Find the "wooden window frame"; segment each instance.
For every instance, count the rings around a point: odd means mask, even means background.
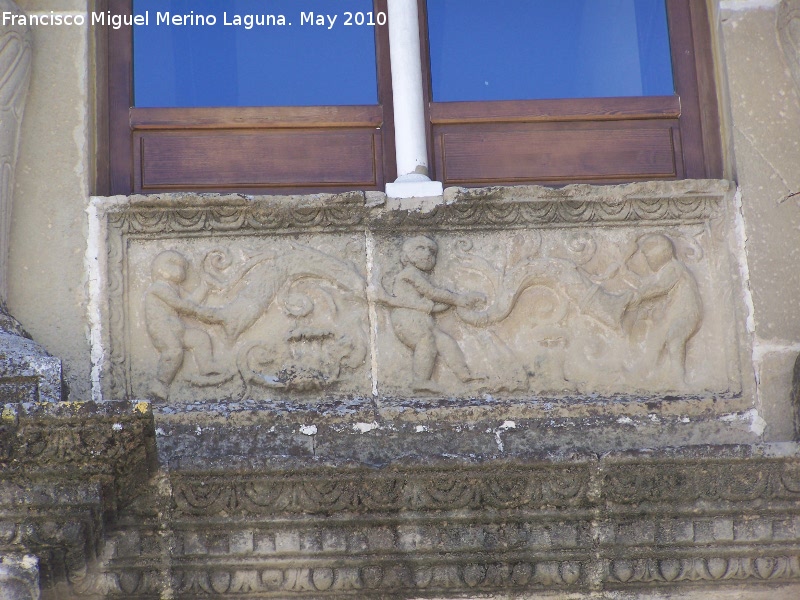
[[[365,106],[228,107],[220,108],[141,108],[133,106],[133,64],[132,27],[125,27],[115,30],[107,26],[98,33],[98,49],[105,48],[107,97],[98,101],[98,106],[107,106],[108,122],[99,126],[99,131],[107,133],[107,160],[98,171],[98,188],[112,194],[184,192],[289,193],[336,192],[356,189],[379,190],[396,177],[391,79],[389,67],[388,27],[375,27],[378,104]],[[100,0],[98,10],[111,10],[116,14],[132,14],[132,0]],[[373,0],[376,12],[387,11],[386,0]]]
[[[575,182],[601,184],[663,179],[721,178],[724,174],[708,7],[705,0],[666,0],[676,96],[482,102],[432,102],[426,0],[418,0],[430,176],[448,186],[479,186],[528,184],[563,185]],[[116,194],[176,192],[298,193],[379,190],[396,177],[393,110],[388,27],[376,27],[378,106],[207,108],[133,108],[132,29],[105,27],[96,33],[98,90],[97,111],[109,119],[98,123],[97,193]],[[97,0],[96,9],[131,14],[131,0]],[[387,11],[387,0],[374,0],[376,11]]]
[[[475,102],[433,102],[430,68],[423,78],[427,107],[426,117],[431,176],[447,186],[478,186],[528,184],[561,185],[578,182],[600,184],[662,179],[721,178],[723,173],[719,118],[714,73],[710,24],[705,0],[666,0],[676,96]],[[430,65],[426,0],[419,0],[422,64]]]

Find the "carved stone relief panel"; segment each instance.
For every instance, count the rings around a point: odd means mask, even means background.
[[[316,236],[231,237],[132,241],[128,249],[128,286],[126,293],[131,393],[136,397],[176,400],[209,400],[221,398],[258,398],[276,395],[343,393],[369,394],[368,323],[363,266],[364,234]]]
[[[397,211],[367,205],[364,193],[290,198],[259,198],[190,196],[138,197],[101,206],[106,225],[105,288],[109,304],[103,320],[104,395],[110,398],[148,398],[172,402],[356,397],[385,399],[502,397],[522,400],[543,396],[737,393],[740,385],[734,291],[725,182],[684,182],[596,188],[584,186],[559,190],[532,187],[448,191],[448,202],[427,212]]]
[[[714,251],[711,231],[701,223],[677,228],[642,226],[599,230],[592,228],[551,228],[473,233],[453,232],[388,238],[377,243],[374,289],[379,307],[378,376],[383,394],[407,396],[498,394],[515,396],[568,392],[591,393],[696,392],[728,389],[728,357],[719,344],[730,329],[717,313],[721,299],[716,297],[715,276],[705,249]]]

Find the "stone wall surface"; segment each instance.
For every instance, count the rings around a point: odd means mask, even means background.
[[[741,192],[742,210],[747,232],[747,257],[754,308],[755,366],[763,385],[757,401],[768,424],[765,436],[773,440],[790,439],[792,435],[790,407],[784,401],[791,388],[791,362],[797,354],[800,322],[795,317],[799,309],[794,291],[800,284],[800,280],[794,268],[800,243],[800,214],[796,195],[800,189],[800,138],[793,133],[800,130],[800,88],[792,73],[796,73],[797,47],[791,44],[792,34],[799,25],[796,1],[766,3],[754,10],[729,10],[739,8],[735,3],[727,3],[721,13],[722,43],[730,101],[730,109],[736,176]]]
[[[9,310],[22,324],[35,340],[63,361],[65,378],[74,399],[89,399],[89,353],[86,316],[86,277],[84,263],[87,234],[85,207],[89,191],[91,155],[88,55],[88,27],[39,27],[33,29],[33,61],[30,89],[23,122],[17,172],[9,257]],[[72,2],[18,2],[23,10],[47,13],[51,10],[85,12],[87,4],[84,0]]]

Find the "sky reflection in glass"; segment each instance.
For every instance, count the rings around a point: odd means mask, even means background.
[[[428,0],[428,9],[433,95],[434,101],[499,100],[668,95],[674,94],[665,0],[479,0]]]
[[[149,11],[149,26],[134,26],[134,105],[140,107],[365,105],[377,103],[377,83],[375,57],[374,28],[369,26],[344,26],[344,12],[373,11],[373,0],[205,0],[134,0],[134,15]],[[234,14],[283,14],[290,26],[255,26],[251,29],[224,25],[223,12],[231,22]],[[213,14],[218,18],[215,26],[188,25],[180,26],[156,25],[156,12]],[[323,14],[339,14],[335,27],[301,25],[300,12],[312,12]]]

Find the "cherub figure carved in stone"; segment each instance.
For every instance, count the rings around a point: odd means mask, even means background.
[[[628,303],[622,318],[622,327],[633,342],[641,337],[643,353],[639,354],[634,367],[645,377],[660,372],[671,382],[685,383],[686,344],[698,330],[702,320],[702,302],[695,277],[677,257],[672,239],[662,234],[645,234],[637,240],[637,251],[628,259],[628,269],[638,276],[632,299]]]
[[[412,351],[412,387],[417,391],[440,392],[439,386],[431,379],[439,356],[462,382],[477,380],[470,372],[461,349],[453,338],[438,327],[433,315],[447,310],[451,307],[473,307],[485,301],[482,295],[474,292],[459,294],[437,286],[431,282],[430,275],[436,264],[438,247],[435,241],[425,236],[417,236],[403,242],[401,257],[402,269],[394,278],[394,297],[385,301],[393,308],[390,317],[393,329],[399,340]]]
[[[144,303],[147,331],[160,356],[155,380],[150,391],[157,399],[167,399],[169,387],[183,364],[185,351],[191,350],[200,375],[214,375],[222,372],[214,360],[211,340],[207,332],[188,326],[185,319],[189,317],[208,324],[221,324],[223,320],[217,310],[201,304],[209,292],[208,287],[203,281],[190,293],[184,286],[190,265],[183,255],[173,250],[161,252],[154,260],[151,267],[152,282],[145,294]]]

